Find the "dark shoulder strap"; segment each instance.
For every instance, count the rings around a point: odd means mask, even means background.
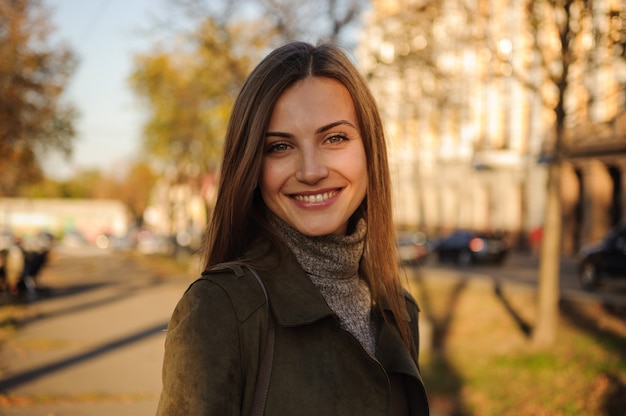
[[[201,277],[192,283],[191,286],[203,280],[211,281],[221,287],[227,294],[231,301],[237,317],[240,322],[243,322],[259,309],[264,308],[268,301],[262,286],[249,270],[240,263],[223,263],[211,267],[203,272]]]
[[[229,263],[221,263],[204,272],[203,276],[212,272],[227,269],[232,270],[237,277],[243,277],[245,273],[244,269],[249,270],[251,274],[255,277],[262,290],[266,300],[266,308],[268,319],[268,330],[265,347],[259,365],[256,384],[251,411],[251,416],[261,416],[264,414],[273,362],[275,334],[275,326],[274,321],[269,304],[269,299],[265,285],[259,275],[254,268],[242,263],[231,262]]]
[[[268,332],[264,352],[259,366],[259,370],[257,376],[257,380],[251,413],[252,416],[261,416],[264,414],[273,362],[273,356],[275,336],[274,320],[271,313],[269,305],[269,298],[264,283],[256,271],[252,267],[247,267],[256,278],[263,291],[267,301],[268,325]]]

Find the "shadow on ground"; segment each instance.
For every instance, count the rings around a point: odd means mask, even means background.
[[[626,362],[626,337],[602,322],[604,316],[608,315],[612,316],[626,323],[626,307],[601,304],[583,304],[571,302],[560,302],[561,316],[571,324],[586,332],[604,346],[618,354],[622,362]],[[603,399],[603,416],[623,416],[626,408],[626,385],[615,371],[607,368],[603,373],[604,381],[608,384]]]
[[[5,393],[21,385],[32,381],[36,379],[65,369],[80,364],[84,362],[133,344],[153,335],[159,334],[167,328],[167,322],[163,322],[133,334],[101,345],[82,353],[20,373],[4,378],[0,382],[0,393]]]
[[[414,280],[417,284],[420,295],[419,301],[421,313],[429,324],[431,333],[430,344],[427,348],[430,352],[428,364],[422,368],[423,376],[428,391],[431,408],[437,412],[452,416],[467,416],[471,414],[467,409],[460,392],[463,386],[463,379],[445,354],[445,345],[450,327],[459,298],[466,286],[468,280],[462,279],[457,282],[445,302],[445,306],[442,313],[437,313],[433,303],[432,295],[421,274],[421,269],[417,269]]]

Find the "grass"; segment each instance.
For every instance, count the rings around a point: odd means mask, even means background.
[[[487,282],[469,283],[462,280],[445,279],[439,280],[418,278],[410,289],[420,304],[424,320],[422,331],[431,333],[430,346],[423,351],[421,365],[432,408],[445,414],[458,416],[465,415],[589,415],[624,416],[626,407],[626,311],[606,308],[596,303],[563,303],[555,343],[550,349],[535,349],[530,338],[535,317],[535,291],[525,287],[497,287]]]

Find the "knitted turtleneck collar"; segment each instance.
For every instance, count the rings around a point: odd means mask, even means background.
[[[268,217],[275,230],[282,236],[287,246],[294,255],[307,275],[319,290],[331,309],[335,312],[339,319],[341,327],[350,332],[356,337],[366,350],[373,354],[375,348],[374,333],[374,325],[370,322],[371,298],[368,286],[358,275],[359,265],[363,252],[367,227],[364,219],[359,220],[353,233],[349,235],[329,235],[312,237],[304,235],[269,211]]]
[[[352,235],[329,235],[310,237],[301,233],[271,212],[270,221],[279,234],[284,237],[284,241],[297,258],[304,270],[309,274],[324,278],[341,279],[350,278],[358,274],[359,265],[363,252],[366,230],[365,220],[359,220]]]

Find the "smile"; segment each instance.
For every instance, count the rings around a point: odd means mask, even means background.
[[[325,201],[335,196],[339,191],[330,191],[332,192],[327,192],[319,194],[311,195],[294,195],[294,199],[301,202],[312,203],[317,203]]]

